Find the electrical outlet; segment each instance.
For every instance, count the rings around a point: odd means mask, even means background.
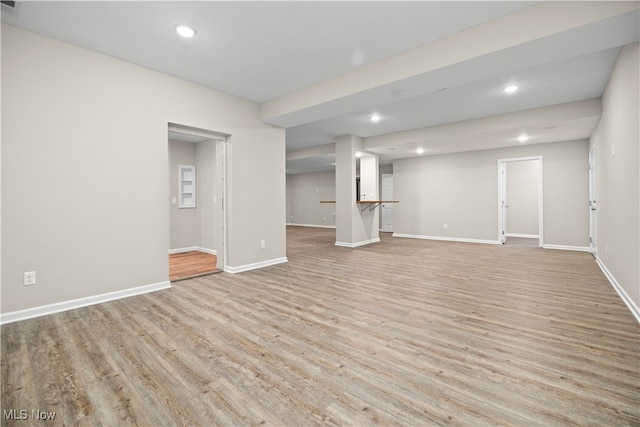
[[[24,272],[24,278],[23,285],[26,286],[35,285],[36,283],[36,274],[35,270],[30,272]]]
[[[448,228],[448,224],[445,223],[443,226],[446,231]]]
[[[261,240],[260,245],[261,249],[264,249],[266,246],[266,242],[265,240]]]

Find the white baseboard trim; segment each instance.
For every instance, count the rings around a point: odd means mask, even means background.
[[[337,227],[334,225],[324,225],[306,224],[292,223],[288,223],[285,225],[290,226],[306,227],[317,228],[325,228],[334,229]]]
[[[341,242],[335,241],[335,246],[345,247],[349,248],[353,248],[362,246],[378,242],[380,241],[380,238],[377,238],[353,243]]]
[[[170,288],[172,284],[168,281],[136,287],[77,299],[50,304],[37,307],[0,314],[0,324],[6,324],[70,310],[133,296]]]
[[[264,261],[256,263],[239,266],[238,267],[226,266],[224,267],[224,271],[230,273],[234,274],[256,269],[263,268],[265,267],[288,262],[288,259],[285,257]]]
[[[526,234],[510,233],[506,233],[506,236],[509,237],[528,238],[534,238],[539,239],[539,235]]]
[[[606,267],[599,257],[595,257],[597,264],[620,297],[630,310],[633,315],[638,323],[640,323],[640,308],[636,304],[629,296],[621,285],[617,281],[613,275]]]
[[[197,245],[192,247],[186,247],[182,248],[170,249],[168,251],[169,254],[175,254],[188,252],[193,251],[197,251],[198,249]]]
[[[217,251],[215,249],[211,249],[202,247],[198,247],[198,249],[197,250],[201,252],[213,255],[217,255]]]
[[[214,255],[217,255],[217,251],[213,249],[210,249],[197,246],[193,246],[195,247],[189,247],[173,249],[169,249],[168,252],[170,254],[175,254],[196,251],[202,252]]]
[[[589,247],[577,246],[559,245],[547,244],[543,244],[542,248],[547,249],[564,250],[573,251],[590,252],[590,248]]]
[[[408,238],[430,240],[447,241],[460,242],[471,243],[494,244],[501,244],[501,242],[494,240],[471,239],[465,238],[448,237],[438,236],[415,235],[411,234],[393,233],[392,237]]]

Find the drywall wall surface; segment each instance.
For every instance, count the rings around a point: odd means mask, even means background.
[[[196,153],[197,193],[197,246],[202,249],[216,251],[215,237],[216,233],[215,226],[216,222],[215,195],[215,181],[216,143],[213,139],[194,144]]]
[[[174,141],[169,141],[169,178],[170,198],[176,198],[176,204],[169,200],[170,212],[170,245],[169,249],[174,250],[186,248],[192,248],[198,246],[198,231],[197,216],[200,202],[199,198],[200,184],[198,177],[196,179],[196,208],[180,208],[177,202],[179,200],[178,169],[179,165],[189,165],[196,166],[196,145],[188,142]],[[200,170],[196,168],[197,174]]]
[[[498,242],[498,160],[524,157],[543,156],[543,175],[544,243],[554,245],[588,247],[588,212],[586,205],[588,198],[588,142],[583,140],[543,144],[538,144],[510,148],[411,158],[394,162],[394,198],[401,202],[394,207],[394,234]]]
[[[286,223],[282,220],[286,214],[286,167],[284,139],[285,135],[284,129],[238,129],[229,139],[231,160],[228,164],[228,181],[227,185],[230,190],[227,199],[229,209],[227,209],[228,229],[227,265],[233,268],[242,268],[276,260],[283,261],[286,256]],[[265,240],[265,248],[261,247],[261,240]]]
[[[335,215],[336,207],[335,203],[320,203],[320,201],[335,201],[336,195],[336,180],[334,171],[328,171],[324,172],[319,172],[288,175],[287,178],[289,190],[287,197],[288,204],[290,205],[290,211],[287,220],[288,223],[300,225],[310,225],[330,227],[335,227]]]
[[[233,156],[228,167],[241,175],[234,175],[232,191],[240,191],[237,202],[231,196],[227,208],[237,216],[228,226],[229,265],[254,264],[285,256],[284,131],[260,122],[256,104],[182,80],[34,33],[2,24],[2,258],[2,313],[9,312],[144,286],[168,282],[169,217],[168,122],[232,135]],[[243,245],[267,235],[268,248],[244,251]],[[24,271],[37,271],[37,285],[22,286]]]
[[[639,95],[639,43],[623,47],[602,98],[602,116],[591,138],[591,145],[597,149],[597,256],[636,305],[640,306],[640,174]]]

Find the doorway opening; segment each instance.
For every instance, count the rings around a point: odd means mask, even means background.
[[[227,246],[225,198],[227,194],[226,175],[227,177],[228,135],[172,123],[168,123],[169,193],[169,274],[171,282],[224,271],[226,264]]]
[[[533,156],[498,160],[498,240],[503,244],[508,242],[520,245],[535,245],[543,248],[543,171],[542,156]]]

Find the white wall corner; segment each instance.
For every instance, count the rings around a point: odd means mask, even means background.
[[[232,266],[225,266],[223,271],[234,274],[256,269],[258,269],[270,266],[288,262],[288,260],[286,257],[278,258],[261,262],[234,267]]]
[[[170,249],[168,251],[169,254],[175,254],[189,252],[193,251],[197,251],[199,250],[197,246],[192,246],[194,247],[186,247],[182,248]]]
[[[206,248],[202,247],[197,247],[197,251],[205,253],[212,255],[217,255],[217,250],[213,249]]]
[[[217,251],[214,249],[212,249],[196,246],[192,247],[189,247],[173,249],[169,249],[168,252],[170,255],[195,251],[201,252],[213,255],[217,255]]]
[[[345,247],[349,248],[353,248],[370,244],[379,242],[381,238],[375,238],[373,239],[368,240],[352,243],[345,242],[341,242],[335,241],[335,246]]]

